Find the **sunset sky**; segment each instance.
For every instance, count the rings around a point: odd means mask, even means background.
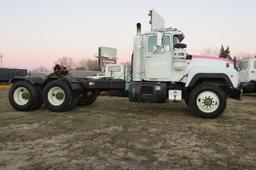
[[[107,46],[117,48],[119,61],[126,61],[130,60],[133,44],[133,38],[136,32],[135,27],[137,22],[142,22],[142,31],[148,31],[150,27],[148,13],[151,8],[155,9],[165,18],[166,26],[176,27],[183,31],[186,36],[185,42],[188,46],[188,52],[192,54],[200,54],[205,48],[219,48],[222,44],[225,46],[229,45],[233,56],[243,53],[247,53],[256,54],[256,0],[250,0],[178,0],[131,0],[127,1],[115,0],[95,0],[91,1],[83,0],[0,0],[0,53],[3,57],[3,63],[4,67],[12,67],[32,69],[41,66],[51,68],[58,57],[66,56],[70,56],[76,61],[85,58],[93,58],[97,53],[98,46]]]

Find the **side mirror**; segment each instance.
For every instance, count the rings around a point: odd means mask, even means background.
[[[187,45],[182,43],[178,43],[180,44],[176,44],[175,43],[174,48],[182,49],[187,48]]]
[[[162,42],[163,34],[159,32],[157,32],[157,46],[160,47],[162,46]]]

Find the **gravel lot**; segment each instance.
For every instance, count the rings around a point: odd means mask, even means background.
[[[43,107],[39,110],[32,112],[17,112],[10,107],[7,97],[8,93],[7,90],[0,89],[0,169],[5,169],[9,170],[22,169],[26,170],[33,169],[136,169],[140,170],[147,169],[240,169],[256,169],[256,95],[245,96],[242,101],[229,100],[227,109],[221,117],[213,120],[206,120],[192,116],[189,110],[184,103],[156,104],[143,104],[129,103],[126,98],[106,97],[99,97],[96,103],[88,107],[77,107],[74,111],[63,113],[57,113],[49,112]]]

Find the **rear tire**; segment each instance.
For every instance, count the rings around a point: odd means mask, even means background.
[[[48,83],[43,90],[43,94],[42,95],[44,103],[47,109],[54,112],[62,112],[67,111],[73,109],[76,104],[77,100],[77,96],[73,93],[70,87],[65,81],[61,80],[55,80]]]
[[[189,106],[189,99],[190,98],[186,97],[184,99],[185,104],[188,106]]]
[[[98,92],[96,91],[88,91],[87,93],[80,97],[80,98],[77,104],[79,106],[88,106],[92,104],[96,101],[98,94]]]
[[[43,104],[42,95],[42,90],[40,86],[36,86],[37,89],[39,94],[39,98],[37,104],[35,105],[35,109],[39,109],[42,105]]]
[[[221,115],[224,111],[226,107],[226,100],[227,98],[225,93],[220,87],[209,84],[202,84],[192,90],[189,97],[189,105],[192,111],[195,115],[200,117],[203,118],[215,118]]]
[[[40,107],[42,102],[40,95],[40,91],[38,87],[34,85],[33,85],[27,81],[17,81],[19,82],[14,82],[12,86],[9,91],[9,101],[13,108],[18,111],[31,111],[36,109]]]
[[[36,105],[35,109],[39,109],[42,105],[43,103],[43,101],[40,95],[40,99],[39,99],[37,104]],[[40,94],[41,96],[41,93]]]

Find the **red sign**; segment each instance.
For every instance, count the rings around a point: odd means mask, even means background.
[[[117,63],[115,59],[102,58],[98,58],[100,59],[100,67],[106,66],[108,64],[116,64]]]

